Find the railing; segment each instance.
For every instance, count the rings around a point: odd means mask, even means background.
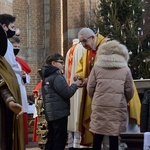
[[[140,79],[138,80],[134,80],[136,87],[138,91],[138,93],[144,93],[144,90],[150,89],[150,79]]]

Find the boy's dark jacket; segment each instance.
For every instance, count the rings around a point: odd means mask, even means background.
[[[70,114],[70,99],[74,94],[78,88],[76,84],[73,84],[70,86],[69,87],[64,77],[59,70],[59,69],[54,66],[50,65],[46,65],[42,67],[41,71],[42,81],[43,79],[42,88],[42,94],[44,105],[45,114],[46,118],[47,121],[51,121],[62,118],[62,117],[69,116]]]

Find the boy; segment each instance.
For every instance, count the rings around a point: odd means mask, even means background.
[[[64,150],[65,148],[67,137],[67,125],[68,117],[70,114],[70,99],[74,94],[78,88],[82,83],[81,80],[77,80],[70,86],[69,87],[63,75],[62,74],[64,67],[64,59],[60,54],[56,53],[54,54],[49,56],[46,60],[46,65],[42,67],[41,71],[42,81],[43,79],[42,88],[42,92],[44,107],[46,119],[48,123],[48,129],[49,131],[47,136],[48,140],[45,146],[45,150]]]

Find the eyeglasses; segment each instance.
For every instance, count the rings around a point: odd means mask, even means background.
[[[54,61],[59,63],[63,65],[64,65],[64,61],[62,60],[56,60],[58,61]]]
[[[93,36],[91,36],[87,38],[82,40],[83,41],[79,41],[79,43],[82,42],[80,43],[85,44],[88,40],[89,39]]]

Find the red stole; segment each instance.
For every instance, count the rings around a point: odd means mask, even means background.
[[[73,60],[73,56],[75,48],[77,44],[75,44],[71,47],[68,58],[69,59],[68,62],[68,68],[67,77],[67,81],[68,85],[70,85],[71,73]]]
[[[38,93],[42,86],[42,79],[36,86],[33,90],[33,93],[35,98],[38,97]]]
[[[17,56],[16,55],[16,60],[20,65],[23,71],[25,71],[27,74],[31,72],[31,69],[27,63],[21,58]]]
[[[96,57],[97,50],[101,42],[96,46],[96,50],[88,50],[88,76],[90,74],[91,70],[94,65]]]
[[[96,54],[96,50],[89,50],[88,53],[88,76],[90,74],[91,70],[94,65],[95,58]]]

